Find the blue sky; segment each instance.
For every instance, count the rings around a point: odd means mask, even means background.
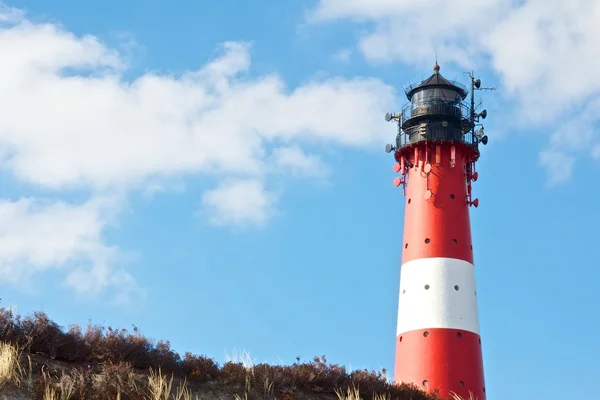
[[[600,78],[593,72],[600,68],[597,19],[600,8],[594,1],[565,2],[496,0],[485,3],[461,0],[452,6],[437,0],[420,2],[377,0],[370,2],[331,0],[234,2],[87,1],[63,1],[57,4],[39,1],[6,2],[0,34],[0,194],[0,272],[2,305],[16,305],[22,315],[41,309],[62,325],[91,322],[129,328],[135,323],[148,337],[170,340],[175,349],[209,355],[221,362],[236,349],[246,349],[256,362],[287,363],[325,353],[331,362],[367,369],[393,368],[404,202],[400,190],[393,187],[392,157],[382,150],[395,137],[395,126],[382,120],[385,112],[398,110],[405,101],[402,86],[430,75],[437,47],[442,75],[467,83],[466,70],[475,69],[485,86],[497,86],[497,92],[484,94],[489,141],[477,166],[480,177],[473,190],[481,205],[471,211],[487,390],[490,398],[549,399],[584,396],[595,372],[600,346],[593,333],[600,325],[597,258],[599,215],[596,205],[600,155],[598,133]]]

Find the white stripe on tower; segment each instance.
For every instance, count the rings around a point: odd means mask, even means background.
[[[423,258],[410,261],[402,266],[399,302],[397,334],[415,330],[421,330],[431,328],[442,328],[468,331],[479,335],[479,326],[474,273],[474,267],[471,263],[461,260],[449,258]]]

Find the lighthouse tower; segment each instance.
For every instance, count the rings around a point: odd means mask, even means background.
[[[456,394],[468,399],[471,394],[478,400],[486,399],[474,269],[473,246],[470,227],[469,206],[478,206],[480,200],[472,198],[472,182],[478,180],[475,165],[480,155],[479,146],[489,141],[478,121],[486,117],[488,111],[476,112],[473,93],[477,89],[483,90],[480,80],[471,75],[471,102],[464,102],[470,92],[464,85],[444,78],[436,61],[431,77],[404,90],[409,101],[398,114],[386,113],[386,121],[398,121],[398,133],[395,144],[386,145],[386,151],[395,155],[394,171],[400,175],[393,182],[403,190],[406,200],[400,283],[394,381],[398,383],[413,383],[428,391],[439,390],[440,395],[446,397]]]

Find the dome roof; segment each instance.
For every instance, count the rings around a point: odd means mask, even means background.
[[[441,67],[436,63],[433,68],[434,73],[428,78],[419,83],[411,85],[405,88],[405,92],[409,100],[411,100],[413,94],[416,92],[426,88],[437,87],[441,87],[451,89],[455,91],[460,94],[463,100],[465,99],[468,93],[467,88],[463,85],[457,82],[448,80],[439,73]]]

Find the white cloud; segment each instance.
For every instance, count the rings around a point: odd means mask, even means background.
[[[352,55],[352,51],[353,50],[344,48],[339,50],[332,55],[332,58],[337,61],[342,62],[348,62],[350,59]]]
[[[309,82],[292,90],[287,89],[279,77],[272,75],[252,79],[247,74],[250,64],[249,45],[237,43],[224,43],[221,55],[199,69],[178,77],[148,73],[129,83],[123,80],[123,63],[118,53],[91,37],[79,38],[52,25],[38,25],[25,21],[0,30],[0,54],[4,61],[0,65],[0,109],[4,110],[0,124],[0,145],[10,151],[3,164],[20,179],[52,188],[79,186],[103,189],[143,184],[147,179],[202,172],[255,175],[264,173],[265,142],[276,140],[329,141],[344,145],[366,145],[383,142],[383,134],[373,136],[371,132],[384,132],[381,115],[393,102],[394,90],[375,79],[334,79]],[[86,70],[86,75],[73,75],[77,70]]]
[[[219,225],[263,226],[275,214],[278,194],[265,190],[272,171],[267,147],[285,146],[275,154],[280,166],[308,173],[321,168],[318,157],[302,155],[301,145],[337,144],[347,146],[381,146],[390,135],[381,115],[394,106],[395,89],[371,78],[313,80],[289,89],[276,74],[254,77],[249,74],[251,65],[250,45],[231,41],[222,45],[219,54],[205,64],[180,76],[149,72],[130,81],[125,79],[128,55],[108,46],[93,36],[76,36],[57,24],[33,22],[17,9],[0,8],[0,18],[0,168],[18,180],[60,193],[65,189],[75,188],[97,194],[126,193],[131,190],[140,190],[150,196],[160,190],[168,190],[191,174],[212,175],[223,181],[215,189],[204,194],[202,204],[210,221]],[[96,293],[110,287],[138,289],[132,276],[118,267],[123,252],[104,243],[102,237],[108,215],[96,200],[80,205],[41,202],[32,199],[3,203],[3,245],[0,251],[1,274],[14,281],[48,269],[59,269],[67,275],[66,284],[81,293]]]
[[[596,128],[598,117],[600,114],[600,98],[590,102],[558,126],[553,133],[547,146],[540,152],[539,157],[540,164],[546,168],[548,176],[548,185],[553,186],[568,181],[574,171],[575,157],[577,153],[584,152],[590,152],[593,159],[596,159],[596,149],[599,148],[593,145],[596,140]]]
[[[397,59],[410,63],[429,65],[433,63],[436,48],[442,56],[445,62],[457,62],[463,66],[470,65],[472,54],[465,45],[467,36],[480,37],[491,22],[502,16],[511,0],[491,0],[487,1],[467,0],[456,1],[432,0],[415,1],[403,0],[377,0],[366,2],[358,0],[320,0],[317,6],[310,14],[309,19],[313,22],[323,22],[339,19],[349,19],[356,22],[365,23],[375,22],[374,28],[361,35],[358,48],[371,61],[387,61]]]
[[[315,23],[343,19],[365,24],[362,29],[367,32],[360,37],[358,46],[364,56],[371,61],[386,62],[397,60],[416,66],[431,65],[437,48],[443,64],[455,63],[462,68],[476,68],[489,62],[500,78],[505,99],[515,104],[515,111],[521,125],[553,128],[557,122],[567,121],[567,125],[579,125],[583,123],[592,126],[587,144],[597,140],[593,127],[600,114],[593,114],[592,120],[581,111],[588,108],[588,103],[600,94],[600,62],[600,23],[600,2],[593,0],[492,0],[488,1],[466,0],[453,1],[427,0],[417,2],[405,0],[375,0],[367,2],[356,0],[320,0],[310,14],[310,20]],[[590,146],[581,146],[577,149],[571,148],[566,153],[550,143],[539,158],[547,159],[549,155],[561,150],[564,156],[589,151]],[[556,175],[551,172],[548,179],[554,180]],[[572,126],[568,131],[576,131]],[[585,135],[579,130],[577,135]]]
[[[235,180],[231,179],[222,182],[216,188],[204,193],[201,200],[201,208],[199,214],[207,218],[209,222],[217,226],[226,226],[234,228],[243,227],[263,227],[278,213],[276,206],[280,196],[279,192],[267,190],[264,180],[257,178],[239,178]],[[289,173],[296,176],[306,176],[314,178],[326,178],[330,171],[318,155],[308,155],[297,145],[275,148],[266,160],[269,165],[269,172],[282,174]]]
[[[202,206],[201,213],[207,216],[210,222],[219,226],[246,227],[250,226],[257,227],[263,227],[275,213],[275,205],[278,199],[277,193],[267,191],[262,181],[255,179],[245,179],[243,180],[228,181],[222,183],[216,188],[205,193],[202,198]]]
[[[0,278],[3,282],[12,284],[28,289],[32,289],[30,278],[36,274],[59,269],[66,275],[65,285],[82,295],[96,295],[105,289],[118,288],[121,303],[126,300],[125,295],[139,295],[144,293],[137,286],[132,276],[118,266],[123,259],[123,254],[118,248],[107,245],[103,240],[102,231],[114,218],[120,204],[116,199],[99,198],[77,205],[56,201],[43,201],[27,198],[12,202],[5,200],[0,201]]]
[[[407,12],[421,7],[430,6],[431,1],[413,2],[402,0],[372,0],[367,3],[361,0],[320,0],[316,7],[310,14],[310,20],[315,21],[331,20],[335,19],[348,18],[359,21],[363,21],[388,17],[397,17],[401,16]]]
[[[547,186],[552,187],[565,182],[569,180],[573,172],[575,160],[575,157],[563,151],[557,149],[550,148],[541,151],[539,155],[539,162],[546,170],[548,175]]]
[[[22,20],[25,14],[24,14],[23,10],[13,7],[6,6],[5,4],[0,4],[0,22],[5,23],[12,23],[17,22]]]
[[[600,51],[600,43],[597,39],[600,35],[600,3],[592,0],[566,2],[558,0],[530,0],[521,6],[515,8],[499,23],[491,28],[489,34],[483,36],[485,47],[491,56],[494,68],[502,77],[505,88],[518,96],[527,107],[526,112],[534,111],[544,119],[564,110],[581,108],[588,101],[590,96],[598,93],[600,89],[600,76],[594,72],[600,70],[600,58],[596,56]]]
[[[274,169],[279,172],[290,172],[297,175],[304,175],[312,177],[324,178],[328,176],[330,172],[327,166],[322,161],[318,155],[307,155],[302,149],[297,146],[290,147],[284,147],[275,149],[272,155],[273,159]]]

